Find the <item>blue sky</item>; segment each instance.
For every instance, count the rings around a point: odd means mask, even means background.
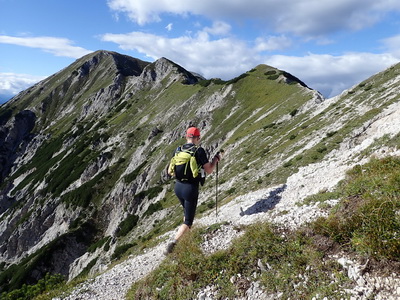
[[[231,79],[262,63],[284,70],[294,75],[311,87],[322,92],[325,97],[331,97],[400,61],[400,1],[394,0],[207,0],[198,1],[178,0],[34,0],[0,0],[0,101],[9,98],[40,80],[59,71],[86,54],[100,49],[114,51],[151,62],[161,57],[165,57],[179,64],[187,70],[196,72],[207,78]]]

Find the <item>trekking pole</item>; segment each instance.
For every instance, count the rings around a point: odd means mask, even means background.
[[[216,164],[216,192],[215,190],[216,198],[216,219],[218,216],[218,209],[217,211],[218,207],[218,170],[219,160]],[[220,160],[222,154],[224,153],[224,150],[222,149],[219,151],[218,151],[216,155],[218,155]]]
[[[218,210],[217,212],[218,204],[218,161],[216,164],[216,193],[215,191],[216,197],[216,219],[218,216]]]

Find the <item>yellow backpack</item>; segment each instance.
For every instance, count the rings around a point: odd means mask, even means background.
[[[194,146],[188,149],[185,149],[181,146],[177,148],[177,149],[173,158],[171,159],[168,172],[173,175],[177,179],[181,181],[191,181],[199,175],[200,168],[197,163],[195,156],[196,150],[197,152],[198,147]]]

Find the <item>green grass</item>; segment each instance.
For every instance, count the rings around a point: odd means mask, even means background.
[[[285,161],[285,157],[289,157],[300,151],[307,146],[308,140],[322,128],[331,124],[340,116],[345,116],[347,107],[340,104],[348,99],[345,98],[331,105],[321,113],[311,118],[306,114],[292,113],[297,109],[293,106],[291,111],[284,106],[285,102],[279,102],[279,106],[270,106],[278,108],[273,112],[261,121],[265,123],[260,127],[256,127],[256,123],[246,124],[247,130],[241,130],[240,133],[245,137],[250,137],[245,141],[242,149],[242,153],[236,155],[243,158],[230,172],[237,173],[243,172],[250,162],[255,161],[259,161],[261,156],[267,162],[275,161],[277,157],[279,161],[283,161],[282,166],[274,170],[268,170],[272,175],[266,184],[272,184],[283,183],[289,175],[296,171],[300,167],[323,160],[325,156],[333,150],[338,149],[340,144],[354,129],[362,127],[364,123],[373,118],[399,97],[376,103],[376,107],[371,109],[364,114],[360,116],[358,114],[352,113],[343,118],[343,125],[327,132],[325,136],[321,138],[318,144],[311,148],[301,152],[301,159],[289,160]],[[286,113],[292,115],[292,118],[281,123],[277,122],[275,118],[279,118]],[[354,101],[362,102],[366,96],[365,91],[360,95],[354,96]],[[248,153],[247,149],[250,145],[256,145],[255,150]],[[256,187],[253,185],[246,185],[250,190]],[[304,103],[300,101],[297,105]],[[252,135],[251,132],[258,132]],[[294,102],[288,102],[293,105]],[[262,128],[263,132],[258,129]]]
[[[111,260],[117,260],[121,258],[128,250],[136,246],[138,244],[134,243],[127,243],[129,244],[124,244],[117,247],[116,248],[111,256]]]
[[[346,274],[336,262],[327,257],[327,250],[340,249],[344,251],[352,251],[359,256],[372,257],[377,260],[399,261],[400,253],[400,219],[398,213],[400,209],[400,158],[373,159],[363,166],[357,166],[348,172],[346,179],[340,183],[335,192],[324,192],[309,198],[305,202],[324,201],[338,197],[342,199],[328,217],[318,219],[307,226],[291,232],[282,230],[267,223],[252,225],[246,228],[244,236],[233,241],[229,249],[206,255],[199,249],[203,234],[208,229],[200,228],[190,233],[176,246],[176,251],[163,262],[160,267],[143,279],[135,283],[128,293],[127,299],[147,298],[152,299],[187,299],[196,296],[201,289],[211,284],[218,286],[218,298],[231,298],[243,296],[245,286],[249,287],[249,281],[260,281],[265,293],[273,295],[279,293],[286,299],[310,299],[315,296],[334,298],[346,298],[345,289],[350,283]],[[259,266],[260,262],[269,270],[261,271]]]
[[[13,175],[12,179],[14,179],[26,172],[32,169],[36,170],[27,176],[20,184],[17,189],[22,189],[30,182],[33,184],[43,179],[46,174],[51,166],[53,166],[62,155],[64,153],[59,153],[56,157],[55,155],[62,147],[64,135],[63,137],[62,135],[58,137],[45,142],[40,146],[32,160],[27,164],[23,166]]]
[[[167,258],[158,269],[142,280],[134,284],[128,293],[127,299],[187,299],[194,298],[201,289],[211,284],[218,287],[218,298],[225,299],[233,299],[244,295],[245,290],[243,286],[249,286],[249,280],[258,280],[268,294],[281,293],[284,299],[310,299],[318,293],[322,296],[344,294],[337,291],[338,286],[345,284],[346,280],[337,264],[323,262],[324,254],[313,246],[313,240],[301,232],[287,233],[284,237],[280,230],[268,224],[256,224],[248,227],[244,236],[234,241],[231,247],[227,250],[217,252],[208,256],[203,253],[199,246],[203,229],[197,230],[186,236],[176,247],[176,251]],[[271,269],[267,271],[260,271],[259,262]],[[332,283],[331,273],[337,273],[337,282]],[[308,285],[302,286],[303,278],[307,278]]]
[[[88,252],[92,253],[96,251],[96,249],[100,248],[104,246],[110,242],[112,238],[111,236],[107,236],[97,241],[88,247]]]
[[[61,196],[61,200],[69,206],[75,207],[79,206],[80,207],[87,208],[91,204],[100,205],[100,201],[114,185],[118,179],[124,169],[119,165],[124,163],[123,159],[120,164],[118,163],[100,172],[95,176],[77,188],[68,192]],[[70,177],[66,177],[66,179],[70,179]],[[68,184],[68,180],[66,180],[66,184]]]
[[[64,277],[60,275],[54,275],[46,274],[44,278],[39,280],[37,284],[31,285],[24,285],[20,288],[7,293],[7,292],[0,294],[2,300],[28,300],[33,299],[45,293],[47,293],[64,285],[65,281]]]
[[[117,232],[117,237],[121,237],[126,235],[138,224],[139,218],[137,215],[131,214],[130,214],[120,223],[118,227],[119,229]]]
[[[140,173],[141,169],[147,164],[147,160],[141,164],[133,171],[129,173],[124,176],[124,180],[126,183],[130,183],[135,180]]]
[[[358,165],[348,173],[347,178],[338,189],[342,199],[335,212],[327,218],[323,218],[317,221],[314,226],[317,231],[339,243],[346,245],[351,249],[365,255],[379,259],[387,259],[400,261],[400,219],[399,215],[400,203],[400,157],[389,157],[382,159],[373,159],[368,163],[362,166]]]

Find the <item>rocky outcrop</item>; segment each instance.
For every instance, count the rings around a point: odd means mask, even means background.
[[[149,80],[159,82],[165,78],[169,75],[173,74],[173,76],[169,76],[170,81],[180,80],[184,84],[192,84],[197,83],[199,79],[191,73],[187,71],[178,65],[169,60],[165,58],[160,58],[151,65],[148,66],[144,71],[142,75],[143,79],[149,81]]]
[[[18,157],[24,155],[24,153],[26,146],[33,137],[32,132],[35,125],[36,115],[31,111],[25,110],[18,113],[5,124],[0,127],[0,184],[4,182],[4,179],[8,176],[15,161]],[[0,214],[9,208],[12,203],[9,197],[7,197],[4,192],[0,194]],[[6,190],[10,188],[8,184]]]
[[[16,114],[14,118],[9,122],[5,125],[0,128],[0,162],[1,160],[0,169],[0,183],[8,175],[11,166],[15,159],[24,152],[24,147],[27,143],[32,138],[31,133],[35,125],[36,117],[33,112],[28,110],[24,110]]]

